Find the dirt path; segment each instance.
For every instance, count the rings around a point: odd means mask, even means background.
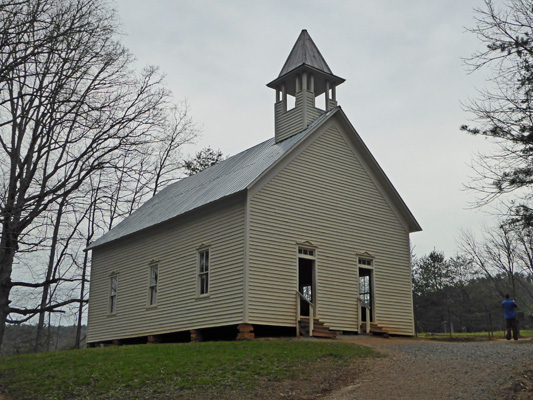
[[[387,356],[366,361],[362,372],[354,381],[322,398],[322,400],[411,399],[521,399],[533,399],[533,343],[531,339],[508,342],[504,340],[458,343],[427,341],[412,339],[387,339],[374,337],[358,336],[342,340],[372,347]]]

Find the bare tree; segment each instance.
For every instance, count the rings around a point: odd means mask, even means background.
[[[168,122],[161,129],[155,130],[152,134],[153,141],[136,147],[134,152],[130,149],[121,153],[121,160],[113,170],[103,170],[89,179],[82,198],[89,202],[76,207],[79,215],[84,221],[85,230],[80,232],[84,248],[98,236],[112,228],[114,224],[129,215],[145,201],[166,185],[182,177],[181,158],[180,150],[183,145],[189,143],[197,137],[198,130],[189,115],[189,108],[185,100],[170,110]],[[78,285],[79,295],[71,295],[71,298],[80,298],[77,314],[77,325],[75,341],[75,347],[80,347],[84,307],[86,303],[85,289],[90,268],[90,260],[87,252],[83,252],[82,260],[72,259],[78,266],[80,284]],[[80,246],[81,241],[73,244]]]
[[[484,0],[484,8],[477,10],[477,25],[470,31],[476,34],[483,46],[481,50],[465,61],[473,70],[489,70],[492,75],[486,89],[480,91],[478,99],[470,102],[464,106],[475,118],[475,126],[463,125],[462,129],[472,134],[489,138],[497,144],[497,149],[493,154],[480,156],[473,167],[477,176],[470,186],[481,193],[480,206],[504,194],[514,192],[522,200],[510,206],[516,217],[533,225],[533,215],[529,205],[532,199],[533,169],[533,9],[530,0],[510,0],[500,8],[491,0]]]
[[[514,296],[517,292],[517,285],[524,285],[523,277],[528,275],[529,264],[526,261],[532,249],[523,246],[524,235],[521,229],[514,230],[509,224],[505,223],[500,225],[497,229],[486,229],[480,240],[470,233],[463,232],[459,243],[462,254],[471,259],[474,266],[493,283],[494,287],[502,298],[506,292],[511,292]],[[505,277],[506,283],[500,279],[501,276]]]
[[[179,159],[179,151],[184,144],[189,143],[196,138],[199,131],[189,115],[189,106],[185,100],[180,105],[172,110],[172,117],[162,133],[159,140],[155,144],[154,154],[155,158],[154,166],[152,174],[152,195],[154,195],[161,189],[177,178],[176,172],[180,171],[180,176],[183,166]],[[222,153],[219,151],[214,153],[216,157],[210,161],[215,164],[222,159]]]
[[[1,227],[0,250],[0,346],[3,339],[5,324],[9,314],[16,313],[26,316],[55,310],[63,306],[84,299],[70,299],[30,309],[15,308],[10,305],[10,292],[14,286],[27,284],[12,282],[13,263],[17,253],[35,246],[39,241],[23,240],[39,218],[51,208],[80,189],[85,181],[99,171],[116,168],[124,152],[135,152],[138,147],[153,142],[153,133],[169,125],[170,93],[163,88],[157,68],[146,68],[139,74],[131,70],[132,56],[115,38],[117,24],[115,15],[102,0],[28,0],[23,2],[3,1],[0,6],[0,220]],[[45,281],[31,284],[35,287],[43,287],[51,283],[47,276]]]
[[[68,201],[68,197],[63,197],[60,201],[55,216],[55,220],[53,224],[53,231],[51,239],[51,244],[49,252],[48,263],[45,274],[45,278],[43,283],[41,303],[40,304],[40,308],[44,308],[50,303],[48,303],[50,292],[50,287],[53,283],[52,279],[53,279],[54,266],[56,265],[56,251],[58,246],[59,234],[61,228],[61,224],[66,202]],[[38,351],[41,350],[45,316],[45,313],[40,313],[39,318],[34,346],[34,351]]]
[[[529,227],[523,228],[517,227],[514,231],[516,235],[517,242],[517,246],[519,250],[518,257],[520,261],[524,271],[532,277],[533,277],[533,229]],[[533,292],[532,295],[533,298]]]

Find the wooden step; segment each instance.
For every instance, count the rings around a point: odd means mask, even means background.
[[[325,332],[320,332],[313,330],[313,337],[322,338],[336,339],[336,335],[332,332],[331,331]]]
[[[332,339],[336,338],[336,334],[323,324],[318,318],[313,318],[313,332],[312,336],[319,338],[328,338]],[[309,317],[300,317],[300,330],[302,335],[309,335]]]
[[[371,322],[370,325],[370,333],[382,334],[385,335],[389,333],[385,330],[385,328],[376,323]],[[361,325],[361,332],[364,333],[366,332],[366,322],[362,322]]]

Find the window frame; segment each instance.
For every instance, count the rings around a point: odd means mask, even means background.
[[[374,260],[372,257],[364,256],[359,256],[358,259],[358,265],[360,266],[364,266],[361,268],[373,269],[374,265]]]
[[[197,297],[208,297],[210,294],[210,283],[211,261],[211,254],[210,248],[202,248],[197,251]]]
[[[117,313],[117,309],[118,287],[118,274],[112,274],[110,277],[109,295],[108,310],[108,314],[110,315],[114,315]]]
[[[368,253],[364,253],[357,256],[357,267],[358,297],[361,302],[361,306],[366,306],[370,308],[370,321],[375,323],[375,257]],[[369,271],[368,278],[368,291],[362,292],[368,297],[368,301],[364,301],[366,300],[361,297],[361,269]]]
[[[152,263],[149,265],[148,288],[148,300],[147,298],[148,307],[156,307],[158,303],[159,276],[159,263]],[[153,271],[156,270],[155,283],[153,281]]]
[[[304,246],[302,246],[298,245],[297,251],[299,259],[300,258],[304,258],[309,259],[316,260],[317,256],[316,255],[317,250],[316,247]]]
[[[296,290],[302,294],[313,306],[315,314],[318,307],[318,294],[317,290],[318,274],[318,246],[313,245],[310,241],[304,242],[296,242],[296,274],[297,278],[296,283]],[[309,260],[312,262],[312,280],[309,293],[305,288],[300,291],[300,259]]]
[[[373,270],[365,267],[360,267],[358,274],[358,282],[359,280],[358,290],[359,298],[363,306],[373,309]],[[361,276],[360,271],[361,268],[370,271],[368,275]],[[362,291],[361,288],[363,284],[366,290]],[[364,280],[367,282],[362,282],[362,278],[369,278]]]

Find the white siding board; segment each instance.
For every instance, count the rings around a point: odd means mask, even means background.
[[[324,110],[319,109],[315,107],[315,99],[313,91],[301,91],[297,93],[295,101],[295,107],[285,112],[282,111],[282,103],[280,102],[276,103],[275,108],[276,121],[275,123],[276,135],[277,141],[281,141],[301,131],[313,123],[318,118],[324,114]]]
[[[307,125],[309,125],[318,118],[318,117],[324,113],[324,110],[319,109],[314,107],[315,99],[310,99],[307,110]]]
[[[375,257],[375,281],[376,321],[396,333],[413,334],[413,327],[408,233],[348,144],[339,127],[333,126],[323,133],[253,196],[250,201],[249,256],[249,315],[251,322],[293,326],[295,315],[295,291],[297,287],[297,264],[296,243],[307,240],[318,246],[317,257],[317,314],[333,330],[358,330],[357,323],[358,269],[356,253],[368,251]]]
[[[281,110],[281,103],[276,103],[276,136],[278,141],[283,140],[303,130],[304,126],[302,119],[302,110],[296,107],[284,113]]]
[[[239,201],[221,209],[205,212],[193,219],[182,219],[167,223],[163,226],[135,236],[128,240],[93,250],[90,296],[88,343],[207,327],[242,323],[243,310],[244,217],[244,201]],[[197,298],[197,248],[203,244],[210,245],[210,293],[208,297]],[[148,308],[148,265],[152,259],[159,263],[159,274],[157,306]],[[118,273],[117,314],[110,316],[108,312],[109,289],[111,272]]]

